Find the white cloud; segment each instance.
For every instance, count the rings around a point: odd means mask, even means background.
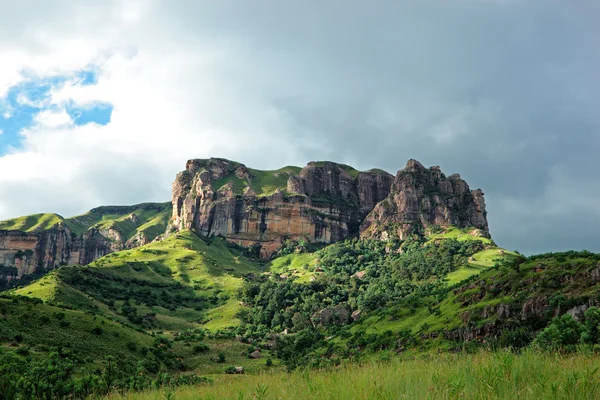
[[[34,119],[36,124],[37,124],[38,128],[47,128],[51,129],[66,126],[72,125],[73,121],[70,115],[64,110],[45,110],[37,114]]]

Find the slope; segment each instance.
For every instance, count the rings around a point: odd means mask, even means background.
[[[244,275],[261,272],[261,266],[218,237],[205,241],[190,231],[182,231],[164,240],[133,249],[110,254],[86,266],[80,267],[63,267],[27,287],[17,290],[17,294],[35,297],[58,304],[82,310],[104,313],[118,320],[148,329],[165,330],[181,330],[199,328],[214,330],[237,326],[240,321],[235,317],[241,306],[235,298]]]
[[[144,203],[131,206],[104,206],[95,208],[82,215],[66,218],[54,213],[37,214],[0,221],[0,230],[31,232],[43,231],[51,228],[58,223],[65,223],[73,233],[80,235],[93,228],[100,230],[115,229],[127,240],[139,233],[143,233],[151,240],[160,234],[164,233],[171,214],[171,203]]]
[[[353,335],[375,334],[380,335],[390,332],[429,339],[441,339],[445,346],[456,346],[456,342],[492,342],[497,341],[502,346],[522,347],[530,342],[538,330],[546,326],[553,317],[567,313],[581,319],[587,307],[600,304],[600,255],[587,252],[570,252],[545,254],[503,262],[444,292],[407,300],[386,309],[373,313],[350,328]]]
[[[0,230],[16,230],[24,232],[31,232],[49,229],[56,224],[65,221],[63,217],[57,214],[49,213],[44,214],[37,214],[20,217],[3,221],[0,221]]]

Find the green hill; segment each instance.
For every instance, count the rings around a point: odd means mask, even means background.
[[[237,291],[241,288],[243,275],[261,272],[261,266],[219,238],[204,241],[191,231],[183,231],[158,242],[130,250],[110,254],[84,267],[65,267],[55,271],[29,286],[16,290],[17,294],[39,298],[54,303],[89,311],[107,313],[118,320],[130,322],[142,327],[164,330],[182,330],[202,327],[213,330],[237,326],[239,322],[235,315],[241,307],[236,297]],[[125,302],[131,304],[123,311]]]
[[[25,232],[30,232],[44,230],[48,229],[61,222],[65,222],[65,219],[61,215],[49,213],[50,214],[37,214],[15,218],[10,220],[0,221],[0,230],[17,230]]]
[[[37,214],[0,221],[0,230],[17,230],[25,232],[35,232],[49,229],[61,222],[66,224],[74,234],[80,235],[90,229],[114,229],[121,233],[126,240],[141,232],[151,239],[165,232],[171,213],[171,203],[143,203],[138,205],[128,206],[105,206],[95,208],[84,214],[75,217],[65,218],[57,214]]]

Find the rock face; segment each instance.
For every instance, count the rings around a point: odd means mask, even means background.
[[[296,175],[287,174],[287,183],[270,194],[258,193],[255,189],[260,178],[257,171],[253,171],[241,164],[222,159],[196,160],[187,161],[185,171],[178,174],[173,185],[173,226],[179,229],[193,229],[203,235],[220,235],[243,246],[260,245],[261,256],[267,257],[279,248],[286,239],[328,243],[344,239],[358,233],[360,222],[376,202],[383,200],[389,193],[393,177],[384,171],[359,172],[347,166],[329,162],[311,162]]]
[[[392,237],[397,237],[401,239],[409,232],[422,230],[435,225],[441,226],[452,225],[459,227],[473,227],[479,229],[483,235],[489,236],[483,193],[480,189],[471,190],[466,182],[457,174],[446,177],[438,167],[426,168],[416,160],[409,160],[405,168],[397,173],[389,196],[375,206],[362,223],[360,229],[362,237],[386,239]]]
[[[143,208],[142,214],[152,218],[156,213],[170,210],[168,204],[148,204],[133,206],[124,206],[102,207],[91,211],[86,215],[69,219],[69,223],[60,222],[48,229],[30,232],[24,232],[16,230],[0,230],[0,289],[12,281],[37,272],[41,272],[56,268],[63,265],[72,264],[86,265],[103,256],[113,252],[135,247],[149,243],[154,237],[143,231],[139,231],[129,239],[117,228],[118,224],[129,224],[128,227],[140,226],[147,222],[131,212]],[[82,226],[80,221],[93,215],[99,215],[100,208],[104,210],[110,215],[125,213],[125,218],[118,220],[115,226],[94,227]],[[84,233],[78,235],[69,228],[69,224],[79,224],[80,229],[85,229]],[[161,233],[166,228],[164,224]]]
[[[473,227],[479,236],[489,236],[483,193],[480,189],[472,191],[457,173],[447,178],[438,167],[425,168],[418,161],[412,160],[394,177],[385,171],[375,170],[360,172],[346,165],[329,162],[311,162],[297,173],[286,171],[271,171],[270,179],[278,182],[268,194],[262,191],[263,174],[270,171],[251,170],[242,164],[223,159],[212,158],[188,160],[185,171],[178,174],[173,185],[172,204],[173,208],[172,225],[175,229],[192,229],[203,235],[218,235],[244,246],[259,246],[261,256],[267,257],[280,248],[286,240],[330,243],[360,234],[366,238],[388,239],[395,236],[402,238],[408,232],[436,225],[446,226]]]
[[[65,224],[59,223],[50,229],[38,232],[0,231],[0,276],[7,280],[18,279],[22,277],[39,271],[50,270],[62,265],[73,264],[87,264],[98,258],[117,250],[123,249],[116,243],[111,241],[96,230],[91,230],[80,236],[73,234]]]

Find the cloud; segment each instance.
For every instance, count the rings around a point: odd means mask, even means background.
[[[326,2],[138,1],[119,2],[59,0],[51,4],[31,0],[2,4],[0,45],[0,112],[13,116],[17,110],[3,109],[2,100],[26,82],[51,82],[40,112],[25,128],[19,128],[18,143],[4,148],[0,138],[0,192],[0,219],[47,210],[73,216],[99,204],[169,200],[172,179],[188,158],[218,156],[235,159],[257,168],[269,168],[327,158],[362,168],[381,167],[394,172],[414,157],[428,165],[440,165],[446,173],[459,172],[473,186],[485,189],[492,233],[499,244],[526,252],[578,248],[599,249],[596,238],[600,232],[595,173],[600,119],[594,108],[600,103],[600,54],[595,49],[600,30],[594,18],[600,9],[597,2],[585,0],[575,5],[556,0],[447,2],[440,0],[417,2]],[[20,104],[32,106],[36,99],[24,94]]]
[[[49,110],[45,110],[35,115],[35,124],[42,128],[57,128],[63,126],[67,126],[73,124],[73,121],[70,115],[64,110],[56,111]]]

